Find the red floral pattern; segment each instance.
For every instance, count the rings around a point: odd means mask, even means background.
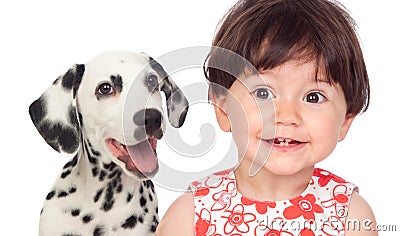
[[[256,209],[258,213],[263,214],[264,214],[267,212],[268,208],[275,208],[276,206],[276,202],[262,201],[258,201],[247,198],[243,196],[241,198],[241,202],[246,206],[252,205],[254,204]]]
[[[232,236],[247,235],[259,235],[292,236],[337,235],[344,236],[344,224],[347,214],[351,195],[355,188],[354,184],[347,182],[341,178],[327,171],[316,168],[307,188],[302,194],[290,200],[274,201],[261,201],[253,200],[241,195],[236,189],[236,182],[233,170],[222,171],[217,174],[209,176],[205,179],[193,182],[191,186],[194,195],[195,213],[195,236],[209,236],[228,235]]]
[[[293,205],[286,208],[283,213],[284,217],[288,219],[294,219],[299,217],[303,215],[304,219],[311,220],[311,219],[315,220],[315,213],[323,213],[323,211],[322,207],[317,204],[315,204],[316,199],[314,195],[312,194],[308,194],[304,197],[300,196],[294,199],[290,200],[290,201]]]
[[[249,225],[249,221],[250,222],[254,221],[256,217],[253,213],[244,212],[244,206],[239,204],[238,204],[230,211],[228,210],[223,213],[228,213],[228,215],[223,215],[220,217],[227,219],[226,223],[224,225],[224,233],[226,234],[230,234],[233,232],[248,233],[250,229]]]
[[[346,181],[340,177],[333,174],[327,171],[320,169],[313,174],[317,177],[319,177],[318,180],[318,182],[319,186],[324,187],[332,180],[338,183],[346,183]]]

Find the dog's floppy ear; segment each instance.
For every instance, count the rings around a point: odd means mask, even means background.
[[[63,75],[58,78],[41,96],[30,105],[29,112],[31,118],[35,126],[41,135],[52,148],[61,153],[71,154],[75,154],[79,146],[80,140],[80,123],[78,120],[75,98],[78,89],[85,69],[85,66],[81,64],[75,64]]]
[[[162,81],[160,84],[160,90],[164,92],[166,97],[167,110],[168,114],[168,118],[170,123],[173,127],[178,128],[182,126],[186,117],[189,106],[188,101],[184,94],[173,81],[168,75],[163,68],[157,61],[150,57],[150,65],[157,73],[162,79]]]

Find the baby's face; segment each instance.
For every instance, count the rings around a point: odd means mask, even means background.
[[[276,174],[287,175],[295,173],[302,169],[309,167],[325,159],[334,149],[338,141],[344,139],[354,117],[346,117],[346,102],[342,88],[337,84],[329,84],[324,74],[319,73],[317,82],[315,78],[315,63],[302,63],[288,62],[278,67],[264,71],[259,76],[251,76],[235,81],[222,105],[227,113],[220,113],[216,116],[227,116],[230,127],[241,158],[250,163],[257,163],[259,167],[263,167]]]

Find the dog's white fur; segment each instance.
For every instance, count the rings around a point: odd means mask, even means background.
[[[158,63],[147,55],[123,51],[102,53],[86,64],[75,65],[66,73],[58,78],[44,94],[30,106],[30,114],[35,125],[43,137],[55,150],[73,157],[65,166],[47,196],[41,214],[39,232],[41,236],[82,235],[152,235],[158,223],[157,209],[157,199],[153,185],[140,170],[126,168],[126,164],[116,157],[107,146],[105,140],[111,138],[127,146],[136,144],[151,136],[144,127],[135,123],[133,117],[142,110],[149,109],[163,114],[161,91],[166,93],[169,121],[175,127],[181,127],[189,105],[183,94],[166,74]],[[99,84],[108,83],[114,88],[114,93],[104,94],[99,93]],[[150,75],[157,79],[157,87],[149,88],[147,80]],[[163,132],[165,125],[162,115],[159,130]],[[111,81],[112,76],[120,78]]]

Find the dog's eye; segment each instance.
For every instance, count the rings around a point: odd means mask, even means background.
[[[149,75],[147,78],[147,86],[152,89],[156,87],[158,83],[158,80],[156,75]]]
[[[112,86],[108,83],[103,83],[99,85],[97,89],[97,93],[100,95],[105,95],[114,93],[114,90]]]

